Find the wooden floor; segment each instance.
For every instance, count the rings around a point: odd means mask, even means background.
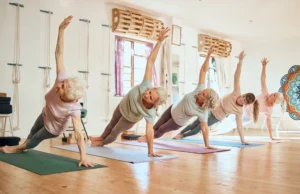
[[[232,148],[231,151],[212,154],[195,154],[157,150],[157,152],[163,154],[176,155],[180,158],[169,160],[138,164],[132,164],[98,157],[88,156],[92,161],[108,166],[108,168],[97,169],[42,176],[38,175],[5,163],[0,162],[0,194],[20,194],[39,193],[52,194],[56,193],[67,194],[94,194],[98,193],[113,194],[123,194],[148,193],[159,194],[174,193],[179,194],[192,193],[229,194],[233,193],[250,194],[300,194],[300,140],[290,140],[289,142],[273,144],[270,143],[263,146],[243,149]],[[36,149],[55,154],[78,159],[77,153],[51,148],[50,145],[61,145],[61,138],[44,142]],[[145,149],[135,147],[112,144],[113,147],[124,147],[134,149]]]

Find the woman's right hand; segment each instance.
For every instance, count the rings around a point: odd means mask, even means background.
[[[206,149],[215,149],[213,150],[219,149],[211,146],[205,146]]]
[[[151,157],[162,157],[162,155],[153,153],[149,153],[148,156]]]

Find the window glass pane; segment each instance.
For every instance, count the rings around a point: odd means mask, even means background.
[[[144,43],[134,42],[134,50],[136,55],[141,55],[145,56],[146,52],[145,54],[146,45]]]
[[[135,83],[137,81],[142,81],[144,76],[145,70],[146,69],[134,69],[134,79]]]
[[[126,88],[131,88],[131,82],[129,81],[124,81],[123,83],[123,87]]]
[[[125,95],[129,92],[131,88],[129,87],[125,87],[124,86],[123,91]]]
[[[124,74],[131,74],[131,68],[124,68],[123,71]]]
[[[144,70],[146,66],[146,63],[147,61],[145,57],[134,56],[134,68],[137,69],[142,69]]]
[[[124,66],[131,66],[131,42],[129,41],[125,41],[124,50]]]
[[[124,48],[124,52],[126,53],[127,52],[131,53],[131,42],[129,41],[125,41]]]
[[[131,81],[131,74],[123,74],[123,81]]]

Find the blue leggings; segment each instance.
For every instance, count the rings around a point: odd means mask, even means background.
[[[49,131],[45,128],[43,118],[41,113],[38,118],[36,120],[32,128],[31,129],[30,133],[27,138],[28,138],[28,142],[27,140],[26,147],[27,149],[31,149],[35,147],[41,142],[46,139],[58,137],[58,135],[54,135],[48,132]]]
[[[201,130],[200,122],[199,119],[196,119],[194,122],[186,127],[180,132],[183,136],[183,137],[187,137],[192,136],[198,134]],[[216,118],[213,114],[212,114],[211,113],[208,119],[208,126],[210,126],[220,121],[217,119]]]

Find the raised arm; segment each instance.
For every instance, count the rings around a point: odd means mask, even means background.
[[[60,24],[59,29],[58,37],[57,42],[55,53],[56,63],[56,71],[57,73],[61,72],[65,72],[64,62],[63,58],[64,42],[64,32],[66,28],[70,23],[73,17],[72,16],[68,16],[70,17],[65,18],[63,22]]]
[[[206,84],[205,83],[206,74],[209,69],[209,62],[211,55],[212,54],[214,50],[214,46],[211,46],[208,52],[205,60],[200,70],[199,77],[198,85],[202,84]]]
[[[268,62],[267,58],[264,58],[264,60],[263,58],[261,62],[262,64],[261,80],[261,87],[262,89],[267,87],[266,84],[266,66],[269,61]]]
[[[234,91],[240,91],[240,78],[242,65],[244,57],[245,56],[244,51],[242,51],[239,56],[239,62],[238,62],[236,70],[234,76]]]
[[[169,30],[169,28],[166,28],[160,32],[158,40],[154,48],[149,56],[147,60],[146,69],[144,77],[144,80],[152,80],[152,72],[153,66],[155,62],[160,48],[162,43],[168,36],[167,34]]]

